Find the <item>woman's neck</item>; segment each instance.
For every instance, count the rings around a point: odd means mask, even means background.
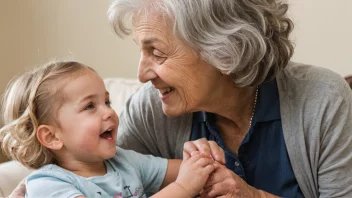
[[[217,121],[220,121],[224,123],[232,123],[237,129],[243,129],[239,131],[248,131],[249,125],[252,115],[254,109],[254,105],[256,93],[256,87],[248,87],[244,88],[235,86],[231,79],[224,79],[223,86],[220,86],[221,88],[217,90],[215,96],[212,100],[213,104],[210,112],[215,113]]]
[[[237,87],[233,84],[232,80],[222,84],[224,85],[216,93],[217,98],[213,100],[214,104],[211,112],[215,113],[216,119],[216,124],[220,135],[224,141],[225,146],[236,155],[237,155],[239,147],[250,127],[253,114],[254,110],[257,91],[257,87],[251,87],[243,88]],[[214,102],[215,101],[222,101],[220,102]]]

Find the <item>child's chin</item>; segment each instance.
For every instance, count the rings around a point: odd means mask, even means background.
[[[111,153],[110,151],[108,155],[107,154],[107,159],[108,159],[112,158],[116,156],[116,149],[112,150],[111,149]]]

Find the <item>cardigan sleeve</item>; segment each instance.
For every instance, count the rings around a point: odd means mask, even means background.
[[[278,86],[280,98],[280,105],[283,129],[285,141],[291,164],[298,183],[305,197],[319,197],[323,198],[328,197],[352,197],[352,93],[347,84],[341,76],[327,69],[296,63],[291,63],[278,77]]]
[[[342,93],[340,97],[336,97],[330,112],[327,112],[325,121],[322,125],[322,130],[320,152],[318,163],[318,184],[320,197],[332,198],[337,197],[352,197],[352,94],[351,90],[346,87],[344,91],[345,94]]]

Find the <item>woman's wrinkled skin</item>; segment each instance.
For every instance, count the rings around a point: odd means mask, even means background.
[[[152,82],[153,86],[161,92],[169,88],[174,88],[171,94],[161,99],[163,109],[166,115],[173,116],[177,116],[187,112],[193,112],[210,105],[208,103],[217,100],[208,98],[217,94],[212,94],[216,89],[222,80],[222,75],[215,68],[208,65],[202,60],[197,55],[188,45],[175,37],[173,33],[169,31],[171,28],[167,26],[162,17],[156,14],[147,16],[142,14],[134,19],[133,34],[134,40],[140,48],[141,52],[138,73],[138,77],[140,81],[144,83],[150,81]],[[210,109],[207,111],[215,111]],[[202,99],[207,98],[207,100]]]

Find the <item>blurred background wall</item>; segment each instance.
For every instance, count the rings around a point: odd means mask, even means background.
[[[106,11],[111,0],[32,0],[28,1],[18,0],[0,0],[0,68],[0,92],[2,92],[8,81],[17,73],[21,73],[27,68],[31,68],[52,58],[73,58],[94,67],[103,77],[110,77],[117,76],[134,78],[136,74],[139,56],[139,50],[130,37],[123,39],[118,38],[113,32],[107,20]],[[297,45],[293,60],[317,65],[329,68],[343,75],[352,73],[352,28],[351,24],[352,16],[352,0],[333,1],[329,0],[288,0],[291,5],[290,14],[296,25],[292,37]]]
[[[0,0],[0,95],[10,79],[15,75],[23,72],[27,69],[32,68],[53,58],[72,58],[93,67],[104,77],[122,77],[135,78],[139,59],[139,50],[130,37],[123,39],[118,38],[113,32],[108,22],[106,13],[110,0]],[[326,67],[344,76],[352,73],[352,28],[351,24],[352,16],[352,0],[289,0],[291,6],[289,15],[294,19],[295,29],[292,35],[296,48],[293,60]]]
[[[132,39],[128,38],[122,40],[115,35],[107,19],[107,9],[110,2],[109,0],[14,0],[0,0],[0,66],[0,90],[2,91],[7,83],[14,74],[21,73],[27,68],[31,68],[46,62],[51,59],[56,57],[61,58],[73,58],[93,67],[104,77],[120,76],[127,77],[135,77],[137,68],[139,51]]]
[[[308,63],[328,68],[344,76],[348,74],[352,74],[352,4],[352,0],[339,0],[335,1],[329,0],[289,0],[291,8],[289,14],[292,18],[295,24],[295,29],[292,35],[293,40],[296,44],[295,53],[292,59],[301,62]]]

